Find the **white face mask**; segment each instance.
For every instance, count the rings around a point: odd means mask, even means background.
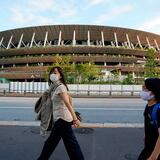
[[[54,82],[58,80],[58,76],[55,74],[50,74],[50,79],[53,83]]]
[[[152,96],[150,91],[143,91],[143,89],[140,93],[140,97],[144,100],[148,101],[152,99],[154,96],[153,94]]]

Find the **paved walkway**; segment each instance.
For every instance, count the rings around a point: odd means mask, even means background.
[[[95,95],[79,94],[72,94],[72,97],[77,98],[139,98],[139,95],[128,95],[130,94],[126,95],[125,94],[123,95],[115,95],[117,94],[113,95],[105,95],[99,94],[101,95],[97,94],[97,96],[95,93]],[[43,94],[41,93],[25,93],[27,94],[21,93],[17,93],[13,92],[9,93],[8,92],[6,93],[0,92],[0,96],[3,97],[39,97]]]
[[[138,155],[141,150],[143,146],[143,127],[137,128],[128,126],[124,127],[118,127],[114,126],[97,128],[86,126],[82,128],[75,129],[76,136],[80,144],[86,160],[136,160]],[[35,126],[20,126],[1,124],[0,127],[0,160],[35,160],[40,153],[45,139],[39,135],[39,127]],[[69,160],[69,159],[65,150],[62,141],[61,141],[54,153],[50,159],[53,160]]]

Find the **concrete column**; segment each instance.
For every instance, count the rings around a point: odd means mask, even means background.
[[[76,38],[76,33],[74,29],[73,36],[73,45],[74,47],[76,45],[76,41],[75,36]]]
[[[160,50],[156,40],[154,40],[156,47],[158,51]]]
[[[104,34],[102,30],[101,32],[102,42],[102,46],[105,46],[104,41]]]
[[[118,47],[118,42],[116,32],[114,32],[114,36],[116,44],[116,47]]]
[[[2,36],[0,43],[0,48],[2,44],[4,38]]]
[[[146,37],[146,40],[148,44],[149,48],[151,48],[151,47],[148,37]]]
[[[87,43],[89,47],[90,45],[90,31],[88,29],[88,38]]]
[[[21,34],[21,35],[18,46],[16,47],[19,48],[21,47],[22,40],[23,38],[23,34]]]
[[[135,78],[135,72],[132,72],[132,77]]]
[[[128,34],[126,34],[126,36],[129,48],[131,48],[131,46]]]
[[[9,42],[7,46],[7,49],[9,49],[13,36],[12,34],[9,41]]]
[[[45,48],[46,44],[48,37],[48,33],[47,31],[45,37],[44,42],[44,46]]]
[[[59,34],[58,45],[59,46],[60,46],[61,40],[61,34],[62,34],[60,30]]]
[[[140,47],[141,48],[143,48],[140,41],[138,34],[137,36],[137,40]]]
[[[32,46],[34,41],[35,33],[35,31],[32,36],[31,42],[30,45],[30,49]]]

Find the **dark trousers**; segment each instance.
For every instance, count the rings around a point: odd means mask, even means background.
[[[147,160],[149,158],[153,151],[156,143],[156,141],[154,142],[150,141],[152,142],[146,142],[145,148],[143,149],[138,158],[138,160]],[[160,154],[158,158],[157,160],[160,160]]]
[[[36,160],[48,160],[51,155],[55,149],[61,139],[62,138],[66,149],[68,154],[70,158],[70,160],[84,160],[84,158],[80,147],[72,129],[72,124],[61,119],[60,119],[56,121],[50,135],[46,141],[43,148],[40,157]]]
[[[144,148],[140,154],[138,158],[138,160],[147,160],[150,156],[152,152],[153,151],[148,150],[148,148]],[[157,160],[160,160],[160,154],[158,158]]]

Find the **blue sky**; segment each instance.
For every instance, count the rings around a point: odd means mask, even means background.
[[[65,24],[84,24],[97,25],[114,26],[141,30],[155,33],[160,35],[160,0],[13,0],[0,0],[0,31],[11,29],[24,27],[44,25]]]

